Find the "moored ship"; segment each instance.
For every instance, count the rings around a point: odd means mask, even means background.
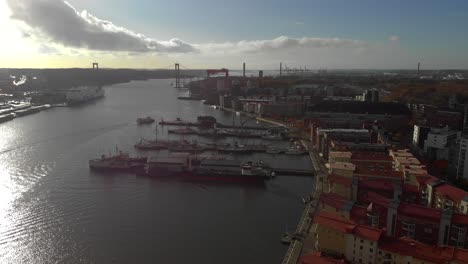
[[[142,157],[134,158],[130,157],[128,153],[120,152],[118,154],[107,156],[103,155],[98,159],[94,159],[89,161],[89,165],[90,169],[94,170],[107,171],[133,171],[144,168],[147,161],[147,157]]]
[[[147,117],[139,118],[137,118],[137,123],[140,124],[150,124],[155,122],[155,119],[151,118],[153,117],[148,116]]]
[[[68,90],[66,94],[66,100],[68,105],[73,105],[83,103],[100,98],[104,97],[105,93],[101,86],[83,86],[81,87],[73,88]]]
[[[261,161],[257,162],[250,161],[243,163],[233,160],[229,160],[207,159],[194,163],[190,156],[186,158],[153,158],[148,161],[147,174],[153,177],[160,177],[179,178],[191,180],[225,181],[230,182],[262,182],[275,176],[275,173],[272,168]]]

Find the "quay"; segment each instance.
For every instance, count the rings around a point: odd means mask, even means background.
[[[295,232],[297,235],[293,240],[288,249],[283,259],[282,264],[296,264],[298,261],[305,247],[313,247],[314,241],[307,241],[308,234],[312,225],[312,220],[318,208],[320,196],[323,191],[323,182],[327,169],[322,161],[321,163],[318,153],[312,148],[310,143],[303,140],[301,142],[309,151],[309,155],[315,171],[315,189],[310,200],[306,205]]]

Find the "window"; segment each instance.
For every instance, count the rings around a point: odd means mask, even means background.
[[[402,222],[402,230],[406,232],[406,236],[411,237],[409,238],[414,238],[415,234],[415,225],[414,223],[406,222]]]
[[[424,232],[427,233],[432,233],[432,228],[426,228],[428,227],[424,228]]]
[[[363,246],[360,246],[361,251],[363,248]]]
[[[369,251],[372,252],[373,252],[373,248],[370,248]]]

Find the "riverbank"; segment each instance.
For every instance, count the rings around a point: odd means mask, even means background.
[[[309,236],[312,226],[314,215],[318,210],[320,197],[324,189],[324,182],[327,174],[327,170],[325,163],[309,141],[305,140],[301,140],[302,145],[308,150],[310,159],[316,174],[315,175],[315,181],[314,188],[311,195],[311,199],[307,202],[297,225],[293,238],[283,259],[281,264],[297,264],[300,258],[303,253],[313,251],[315,248],[315,238]],[[284,127],[290,128],[286,123],[276,120],[266,118],[262,118],[250,113],[248,113],[241,111],[236,111],[228,108],[220,107],[222,110],[246,116],[256,120]]]

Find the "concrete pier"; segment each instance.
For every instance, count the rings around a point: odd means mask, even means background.
[[[308,236],[312,227],[313,218],[318,209],[320,196],[323,191],[323,182],[327,173],[327,169],[317,153],[307,141],[301,141],[304,146],[309,150],[309,156],[316,172],[314,191],[312,198],[306,206],[296,229],[296,232],[301,235],[301,239],[293,241],[288,249],[282,262],[284,264],[294,264],[298,263],[300,257],[304,252],[308,252],[314,247],[315,241]]]

